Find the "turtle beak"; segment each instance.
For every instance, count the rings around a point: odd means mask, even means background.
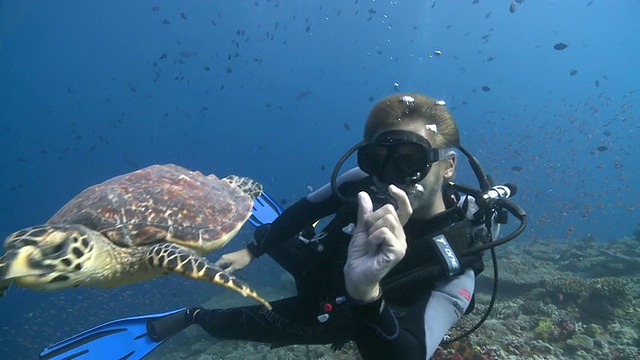
[[[4,261],[4,256],[0,256],[0,297],[4,296],[5,292],[6,293],[10,286],[12,282],[11,280],[7,280],[4,278],[7,266],[7,265]]]
[[[12,280],[22,285],[36,284],[41,283],[38,277],[51,271],[49,270],[37,267],[32,259],[31,254],[34,252],[35,248],[31,246],[26,246],[16,250],[12,250],[8,252],[0,258],[0,281],[5,280]]]

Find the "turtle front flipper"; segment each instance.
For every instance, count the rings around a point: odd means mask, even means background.
[[[153,246],[147,253],[146,258],[147,262],[151,268],[162,270],[166,272],[175,273],[198,280],[210,281],[216,284],[221,285],[237,292],[244,296],[248,296],[262,303],[271,311],[271,306],[265,299],[260,296],[246,284],[216,267],[209,261],[175,244],[165,243]]]

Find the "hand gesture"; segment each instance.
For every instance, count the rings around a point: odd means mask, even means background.
[[[412,213],[412,209],[406,193],[394,185],[389,185],[389,193],[396,199],[398,206],[397,210],[391,205],[385,205],[374,212],[370,196],[365,192],[359,192],[358,197],[358,212],[356,229],[348,248],[348,256],[344,269],[346,289],[350,296],[354,299],[365,303],[373,301],[379,296],[380,290],[379,281],[404,257],[407,246],[403,226],[408,220]]]

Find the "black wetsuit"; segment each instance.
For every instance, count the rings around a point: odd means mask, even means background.
[[[364,305],[348,299],[345,289],[343,268],[350,238],[348,224],[355,224],[355,207],[345,207],[331,192],[329,187],[325,187],[292,205],[271,224],[261,226],[255,232],[256,241],[247,248],[256,256],[267,253],[292,275],[296,282],[297,296],[273,302],[271,312],[261,305],[219,310],[215,309],[198,312],[193,320],[214,337],[229,339],[239,339],[270,343],[274,346],[293,344],[332,344],[337,348],[346,341],[355,341],[364,359],[424,359],[431,356],[447,330],[465,311],[469,305],[474,288],[474,275],[471,269],[464,270],[456,276],[421,281],[408,288],[397,288],[392,291],[383,290],[383,296],[373,303]],[[441,261],[431,238],[444,229],[454,229],[453,234],[460,238],[457,242],[466,246],[472,241],[467,219],[453,197],[444,199],[448,210],[427,221],[411,220],[404,227],[408,245],[407,253],[401,262],[391,270],[385,279],[393,278],[426,263],[437,263]],[[343,194],[354,196],[360,190],[370,190],[371,182],[361,171],[351,171],[340,178],[340,189]],[[298,238],[299,232],[317,220],[336,213],[334,220],[323,230],[324,238],[306,244]],[[397,316],[386,304],[402,306],[403,316]]]

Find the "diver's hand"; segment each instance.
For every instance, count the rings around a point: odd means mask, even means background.
[[[389,185],[389,192],[396,200],[398,204],[398,211],[391,205],[385,205],[374,212],[370,196],[365,192],[359,192],[358,197],[358,215],[356,229],[349,245],[347,261],[344,267],[345,281],[347,292],[354,299],[365,303],[373,301],[379,297],[380,291],[379,281],[404,257],[407,246],[403,226],[408,220],[412,213],[412,209],[406,193],[394,185]]]
[[[254,258],[252,254],[245,248],[234,252],[222,255],[220,259],[213,264],[217,267],[228,273],[232,273],[238,270],[242,269],[248,265],[252,262]]]

